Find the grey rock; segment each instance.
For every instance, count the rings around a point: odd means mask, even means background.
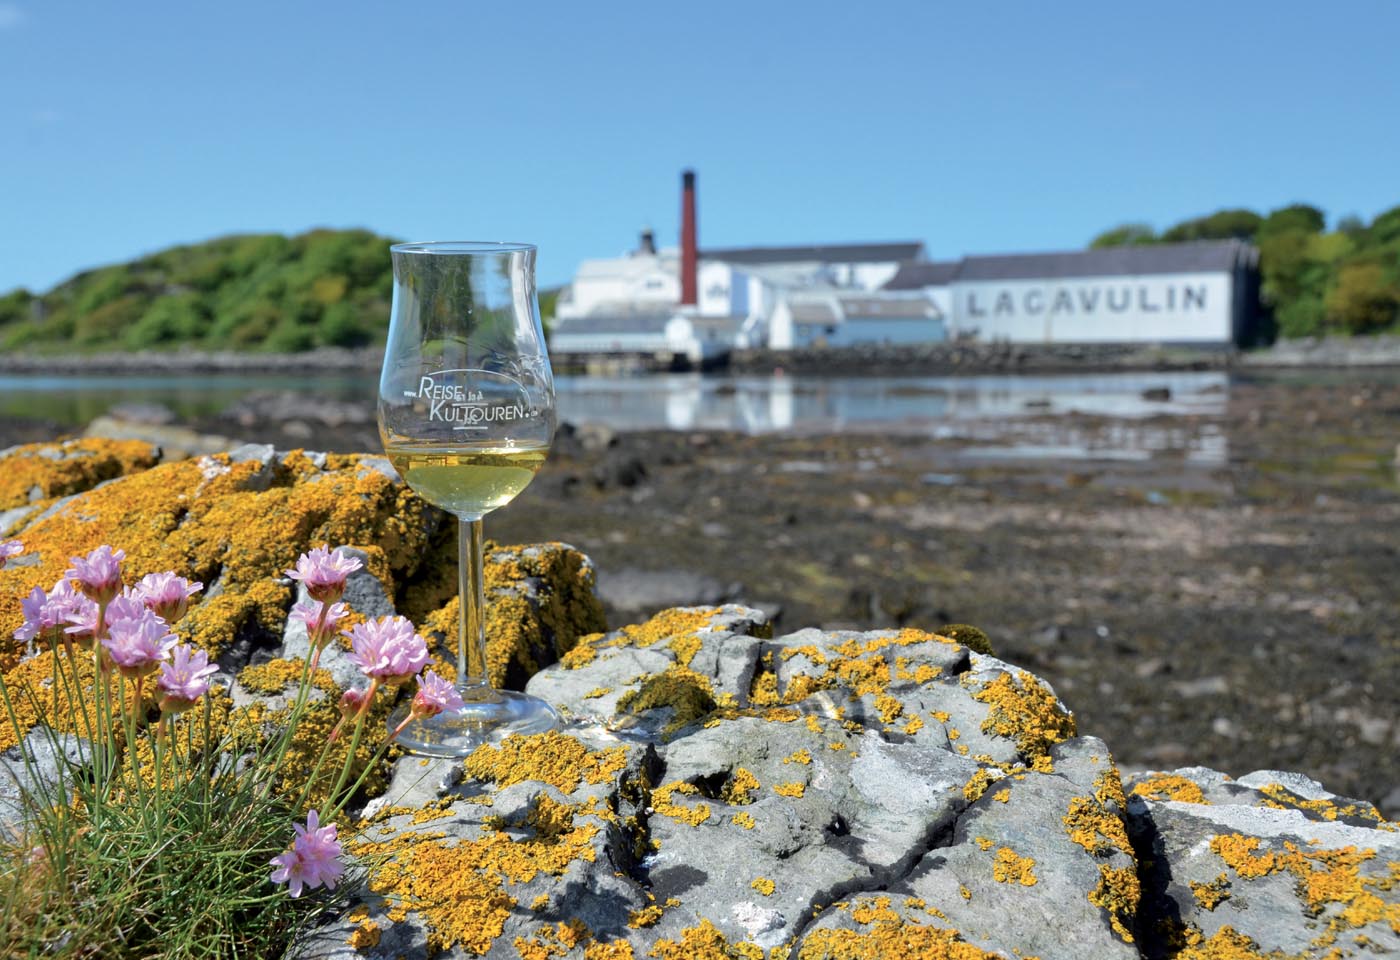
[[[1398,934],[1340,902],[1306,903],[1295,870],[1229,880],[1228,897],[1209,911],[1192,890],[1230,869],[1211,848],[1212,837],[1238,833],[1275,852],[1349,848],[1353,864],[1361,888],[1384,906],[1398,902],[1387,864],[1400,859],[1400,837],[1370,804],[1334,796],[1311,779],[1263,770],[1237,780],[1204,767],[1134,774],[1125,800],[1109,748],[1092,737],[1075,735],[1049,684],[1006,662],[920,632],[803,630],[773,639],[761,612],[732,605],[666,612],[644,625],[588,638],[564,660],[533,675],[527,690],[552,702],[570,721],[562,733],[594,758],[611,757],[602,776],[581,779],[572,790],[537,778],[501,785],[463,778],[461,763],[406,757],[397,762],[390,788],[368,808],[373,838],[441,834],[445,843],[476,843],[506,837],[522,851],[553,840],[541,811],[566,812],[568,826],[587,828],[587,851],[552,874],[532,874],[507,885],[515,905],[490,944],[475,944],[488,957],[516,957],[516,943],[549,945],[559,922],[583,921],[591,938],[553,955],[580,957],[586,943],[626,940],[638,958],[709,923],[730,943],[824,957],[832,937],[908,927],[1005,955],[1063,959],[1169,957],[1171,936],[1217,937],[1226,924],[1268,949],[1303,955],[1329,923],[1346,950],[1364,933],[1381,953],[1400,950]],[[423,951],[435,935],[419,913],[388,925],[385,902],[360,892],[355,899],[384,932],[371,957]],[[330,920],[301,955],[350,959],[351,920]],[[536,741],[536,749],[565,750],[560,739]],[[397,812],[427,807],[432,820]]]
[[[615,609],[644,614],[667,608],[718,604],[732,599],[736,592],[734,586],[722,583],[715,578],[682,570],[646,570],[626,568],[609,572],[599,576],[598,595],[607,604]]]
[[[30,732],[21,744],[0,753],[0,838],[13,841],[22,834],[21,825],[32,814],[32,805],[36,803],[46,806],[64,803],[69,794],[72,775],[84,766],[91,752],[88,741],[71,734],[39,728]]]

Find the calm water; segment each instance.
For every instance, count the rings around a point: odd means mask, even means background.
[[[813,432],[861,428],[927,430],[951,422],[1046,416],[1073,412],[1131,419],[1158,415],[1223,413],[1228,391],[1228,375],[1219,372],[1050,376],[902,377],[734,377],[685,374],[620,377],[560,376],[556,382],[561,419],[602,423],[617,429],[710,429],[752,432],[790,431]],[[0,375],[0,416],[41,418],[79,425],[120,404],[159,403],[185,418],[218,413],[253,391],[295,391],[333,400],[373,402],[376,378],[361,373],[312,376],[203,374],[159,377]],[[1164,388],[1171,392],[1167,401],[1143,399],[1143,391]]]
[[[1218,371],[1201,373],[943,377],[809,377],[666,375],[619,377],[561,376],[556,383],[560,418],[575,423],[600,423],[615,429],[731,430],[749,433],[877,432],[921,435],[962,443],[969,458],[1145,460],[1164,452],[1196,464],[1222,464],[1229,450],[1216,418],[1225,413],[1229,376]],[[0,375],[0,417],[40,418],[78,427],[120,404],[162,404],[183,418],[217,414],[251,392],[299,392],[327,400],[372,404],[377,385],[373,374],[305,375],[171,375],[165,377]],[[1151,390],[1168,398],[1149,400],[1143,394]],[[1094,414],[1091,420],[1066,414]]]

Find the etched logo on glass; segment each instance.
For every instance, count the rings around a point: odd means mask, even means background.
[[[415,408],[426,410],[427,420],[452,424],[454,430],[464,431],[485,430],[488,425],[535,418],[540,415],[539,409],[531,403],[529,393],[521,382],[503,373],[474,368],[462,368],[422,375],[416,389],[403,391],[405,396],[416,401]]]

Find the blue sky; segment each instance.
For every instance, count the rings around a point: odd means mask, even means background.
[[[650,223],[666,244],[677,241],[680,170],[698,170],[701,246],[924,239],[932,256],[1082,247],[1099,230],[1132,219],[1159,226],[1235,204],[1264,210],[1298,200],[1367,218],[1400,202],[1400,75],[1395,64],[1400,3],[1106,3],[700,2],[276,2],[205,3],[0,0],[0,288],[45,289],[78,270],[225,233],[361,226],[404,239],[519,239],[540,243],[540,282],[565,282],[583,257],[617,255]]]

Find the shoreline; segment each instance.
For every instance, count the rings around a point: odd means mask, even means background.
[[[1171,347],[1118,344],[1000,344],[944,343],[917,345],[867,345],[780,351],[764,349],[735,350],[726,365],[714,371],[718,375],[768,373],[778,369],[791,374],[974,376],[990,374],[1029,375],[1111,372],[1232,371],[1312,368],[1325,369],[1400,367],[1400,334],[1361,338],[1283,341],[1262,349],[1238,350],[1231,347]],[[378,373],[384,356],[382,347],[327,348],[292,354],[241,353],[228,351],[132,352],[51,355],[35,354],[0,354],[0,374],[45,374],[49,375],[199,373],[243,374]]]

